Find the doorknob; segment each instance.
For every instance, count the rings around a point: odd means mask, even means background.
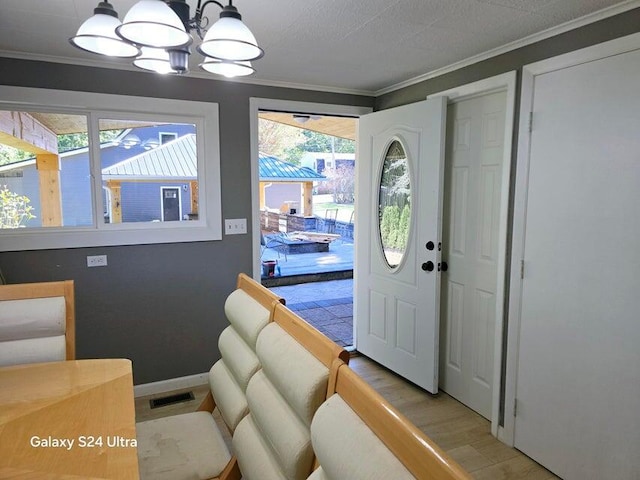
[[[432,261],[428,261],[428,262],[423,263],[421,267],[423,271],[427,271],[429,272],[433,271],[434,267],[434,263]]]
[[[441,265],[441,269],[444,273],[445,272],[448,270],[448,265],[446,261],[443,261]]]

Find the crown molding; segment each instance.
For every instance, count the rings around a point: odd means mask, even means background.
[[[294,83],[274,80],[263,80],[255,78],[242,78],[238,77],[233,79],[222,77],[215,77],[205,72],[195,71],[190,71],[182,76],[186,78],[194,78],[224,82],[246,84],[289,89],[308,90],[331,93],[373,97],[375,91],[334,87],[319,85]],[[107,58],[101,60],[83,59],[56,56],[23,52],[0,50],[0,57],[22,60],[36,61],[115,70],[130,71],[140,73],[150,73],[137,68],[129,63],[123,63]]]
[[[444,67],[426,73],[413,78],[376,91],[372,94],[376,97],[443,75],[479,62],[514,50],[552,37],[613,16],[640,7],[640,0],[627,0],[621,3],[564,23],[562,24],[509,43]]]

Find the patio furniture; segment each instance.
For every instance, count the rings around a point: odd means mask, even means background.
[[[265,234],[261,233],[261,246],[262,248],[261,255],[261,259],[266,249],[271,249],[276,251],[279,259],[281,252],[284,256],[286,262],[287,260],[287,253],[289,253],[284,239],[286,236],[286,234],[278,232],[279,233]]]

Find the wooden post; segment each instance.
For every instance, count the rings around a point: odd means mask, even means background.
[[[198,181],[190,181],[190,188],[191,214],[198,215],[199,211],[199,185]]]
[[[118,181],[111,180],[107,182],[107,188],[109,189],[111,196],[110,223],[122,223],[121,195],[121,183],[122,182]]]
[[[39,178],[41,218],[41,223],[43,227],[62,226],[62,209],[60,183],[60,162],[58,154],[38,154],[36,157],[36,167],[38,171]]]
[[[264,210],[266,207],[266,186],[265,182],[259,182],[259,210]]]
[[[303,215],[306,217],[313,215],[313,207],[312,198],[313,182],[303,182]]]

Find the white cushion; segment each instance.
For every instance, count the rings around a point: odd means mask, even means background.
[[[311,470],[313,463],[313,453],[310,436],[309,426],[303,421],[298,416],[280,393],[261,370],[254,375],[247,390],[247,398],[253,422],[270,446],[269,452],[276,460],[285,476],[289,479],[305,479]]]
[[[249,381],[251,377],[260,367],[259,361],[254,351],[241,337],[232,327],[227,327],[220,335],[218,344],[220,352],[225,364],[242,390],[246,390]]]
[[[262,330],[257,345],[257,355],[264,371],[269,379],[283,396],[302,420],[309,426],[315,412],[326,397],[329,370],[307,350],[277,324],[273,322]]]
[[[318,467],[308,478],[308,480],[331,480],[330,478],[326,476],[322,467]]]
[[[237,427],[233,435],[232,442],[233,450],[238,460],[238,464],[241,471],[243,480],[288,480],[278,463],[275,457],[271,454],[269,446],[266,439],[261,435],[250,414],[243,418]]]
[[[51,297],[49,298],[42,298],[0,301],[0,341],[21,340],[23,339],[64,335],[66,330],[65,297]]]
[[[61,361],[66,360],[66,340],[64,335],[59,336],[38,338],[30,338],[22,340],[6,341],[0,342],[0,366],[7,366],[20,364],[44,362]]]
[[[218,476],[229,462],[231,456],[223,438],[211,414],[207,412],[195,412],[147,421],[136,424],[140,478],[144,480],[183,480],[206,479]]]
[[[259,333],[269,321],[270,315],[270,311],[241,289],[237,289],[228,296],[225,302],[225,313],[227,318],[233,327],[250,347],[255,350],[256,342]]]
[[[222,359],[214,364],[209,373],[209,385],[217,406],[227,426],[233,431],[241,420],[248,412],[248,406],[245,393],[235,380]]]
[[[338,394],[334,394],[319,408],[314,417],[311,427],[311,436],[314,450],[322,468],[323,472],[321,477],[313,477],[313,480],[325,478],[329,480],[361,480],[388,479],[401,480],[415,478],[376,435],[344,401]]]

